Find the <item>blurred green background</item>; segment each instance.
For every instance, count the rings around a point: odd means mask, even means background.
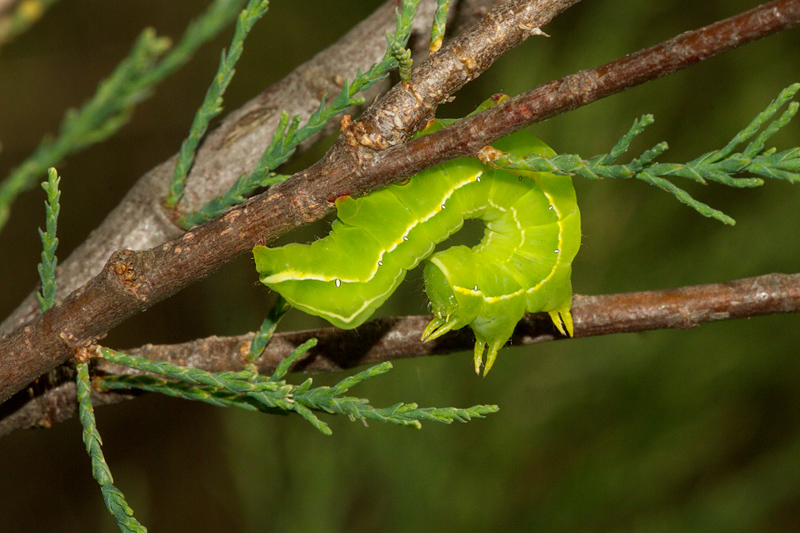
[[[396,362],[394,371],[352,391],[379,406],[414,401],[426,407],[499,403],[500,412],[484,420],[450,426],[427,424],[419,430],[326,417],[335,434],[327,438],[297,417],[273,417],[228,411],[152,396],[97,411],[110,468],[140,520],[154,531],[434,531],[509,530],[552,531],[796,531],[800,515],[800,317],[789,315],[717,323],[690,330],[611,336],[504,350],[488,379],[475,378],[468,354]],[[574,289],[584,294],[661,289],[800,269],[800,188],[776,181],[754,191],[686,185],[694,196],[736,218],[734,228],[701,217],[662,192],[641,183],[590,182],[576,178],[585,240],[574,265]],[[672,146],[662,161],[685,161],[724,144],[787,85],[800,80],[800,29],[794,29],[536,126],[534,131],[557,151],[592,155],[606,151],[640,114],[653,113],[657,121],[632,148],[632,156],[664,139]],[[87,99],[146,25],[175,38],[207,2],[113,2],[61,0],[36,27],[0,51],[0,177],[28,156],[43,134],[55,132],[64,110]],[[623,0],[580,3],[544,29],[553,37],[532,39],[511,53],[440,111],[440,116],[463,116],[492,92],[517,93],[557,77],[590,67],[758,5],[755,1]],[[192,63],[167,81],[116,137],[63,162],[59,257],[64,257],[87,236],[139,176],[178,150],[231,31],[203,48]],[[0,531],[116,531],[90,473],[76,419],[45,431],[18,432],[0,440]],[[245,332],[257,328],[273,298],[257,281],[250,259],[245,258],[113,331],[105,342],[117,348]],[[254,30],[225,101],[226,110],[234,109],[336,39],[381,2],[292,2],[277,2]],[[0,238],[0,316],[6,316],[36,283],[44,194],[38,190],[20,197]],[[426,311],[420,275],[414,271],[382,313],[406,314]],[[800,121],[773,138],[778,149],[800,145]],[[283,327],[304,328],[320,325],[313,318],[293,312]],[[314,376],[316,385],[338,381],[341,375]]]

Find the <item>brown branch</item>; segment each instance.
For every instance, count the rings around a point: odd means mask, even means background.
[[[292,229],[322,216],[332,209],[332,199],[339,196],[340,183],[343,176],[357,177],[358,157],[349,153],[357,150],[340,141],[319,164],[218,218],[166,244],[143,252],[119,251],[114,253],[99,274],[67,297],[63,302],[0,339],[0,403],[38,376],[63,363],[78,349],[92,343],[125,319],[170,296],[189,284],[201,279],[238,255],[249,250],[259,241],[269,242]],[[517,44],[531,33],[533,21],[539,19],[526,4],[534,4],[553,16],[566,6],[579,0],[536,0],[529,2],[519,0],[496,10],[505,17],[487,16],[475,25],[488,38],[480,40],[496,54],[503,54],[508,48],[497,43],[498,34]],[[452,61],[443,61],[462,48],[481,57],[480,65],[487,66],[492,62],[483,56],[480,48],[459,45],[466,37],[458,36],[425,63],[449,65]],[[477,60],[461,53],[458,63],[477,64]],[[448,96],[439,89],[428,86],[442,101]],[[477,75],[477,66],[470,70],[471,78]],[[368,125],[376,121],[364,120],[358,123]],[[419,88],[414,94],[426,99]]]
[[[353,28],[335,43],[295,69],[291,73],[227,116],[217,128],[209,134],[201,145],[187,181],[185,195],[179,206],[182,211],[196,210],[228,189],[242,173],[250,171],[273,136],[282,112],[307,118],[318,108],[321,96],[338,94],[344,77],[353,77],[358,69],[365,70],[384,55],[386,43],[384,34],[395,29],[397,1],[389,0],[386,4]],[[120,203],[78,248],[65,259],[60,258],[57,281],[60,293],[67,296],[98,273],[114,251],[121,249],[144,250],[179,237],[184,233],[172,220],[182,213],[166,211],[163,204],[177,159],[175,155],[141,177]],[[430,21],[435,7],[434,0],[426,0],[420,3],[412,34],[412,42],[416,50],[427,52]],[[32,292],[0,325],[0,336],[37,316],[39,309],[36,291]],[[459,16],[469,20],[502,0],[463,0],[457,4]],[[320,137],[334,132],[336,125],[332,124],[333,129],[326,130],[306,141],[299,151],[317,141]],[[388,89],[388,83],[376,85],[368,95],[368,99]],[[454,22],[454,28],[463,27],[463,22],[459,19]]]
[[[437,107],[462,87],[477,77],[507,52],[538,32],[541,27],[580,0],[515,0],[493,10],[482,20],[448,43],[436,54],[413,71],[409,83],[396,85],[373,106],[337,140],[338,145],[356,142],[365,147],[382,149],[405,142],[416,130],[418,125],[434,115]],[[342,145],[333,151],[346,153]],[[365,151],[361,156],[370,157]]]
[[[688,329],[709,322],[776,314],[800,313],[800,274],[780,274],[776,273],[753,278],[673,289],[593,296],[575,295],[572,308],[575,338],[666,329]],[[433,317],[429,315],[381,318],[369,322],[354,330],[328,328],[277,334],[259,360],[259,371],[268,374],[299,345],[312,338],[318,339],[318,345],[293,367],[292,371],[329,372],[401,358],[449,354],[454,352],[473,350],[474,336],[468,328],[428,343],[421,342],[422,332]],[[254,336],[250,334],[227,338],[215,337],[172,346],[147,346],[132,352],[150,359],[178,362],[212,371],[241,370],[246,362],[245,355]],[[558,333],[549,317],[544,313],[526,315],[517,327],[510,343],[513,347],[566,338]],[[105,370],[111,371],[113,366],[106,363]],[[115,367],[113,373],[118,373],[121,367]]]
[[[754,278],[674,289],[595,296],[575,295],[572,311],[575,321],[575,338],[666,329],[685,329],[716,321],[775,314],[800,312],[800,274],[772,274]],[[375,319],[351,331],[329,328],[276,334],[258,362],[260,373],[268,374],[299,345],[313,337],[319,340],[318,345],[293,367],[291,371],[314,372],[330,372],[402,358],[443,355],[472,349],[474,338],[467,327],[428,344],[420,341],[421,333],[432,317],[427,315]],[[175,345],[148,345],[126,352],[153,360],[160,360],[214,372],[242,370],[246,362],[246,356],[253,333],[231,337],[212,337]],[[0,437],[17,429],[49,426],[73,417],[75,410],[73,376],[65,371],[52,384],[53,388],[33,397],[21,394],[0,407]],[[513,347],[565,338],[556,332],[550,319],[544,314],[528,314],[519,324],[510,342]],[[96,371],[111,374],[132,373],[129,369],[98,360]],[[98,393],[96,400],[102,405],[133,397],[116,393]]]
[[[369,187],[381,188],[399,177],[411,176],[431,166],[462,156],[476,156],[479,150],[500,138],[525,127],[632,87],[672,73],[724,52],[796,25],[800,22],[800,0],[777,0],[697,30],[686,32],[674,38],[590,70],[582,71],[542,85],[508,100],[502,104],[460,121],[454,125],[406,144],[381,151],[365,161],[362,171],[363,175],[378,174]]]
[[[99,275],[71,295],[66,300],[26,326],[19,328],[0,341],[0,402],[37,377],[66,361],[76,350],[93,342],[118,323],[208,274],[225,262],[246,251],[262,238],[267,242],[303,223],[320,218],[331,209],[331,200],[343,194],[362,194],[442,161],[444,150],[439,150],[439,156],[421,164],[420,156],[426,149],[436,154],[435,146],[417,142],[379,152],[366,151],[363,146],[348,147],[348,143],[339,142],[323,160],[293,179],[230,211],[224,216],[186,234],[181,238],[145,252],[120,251],[114,254]],[[796,23],[800,15],[797,1],[777,1],[703,29],[687,33],[665,44],[635,55],[635,64],[644,65],[635,81],[640,83],[691,64],[684,59],[687,51],[696,48],[695,58],[708,57]],[[631,69],[631,63],[624,59],[577,76],[580,80],[607,78],[611,83],[569,91],[574,97],[560,100],[564,111],[631,85],[619,82]],[[536,22],[525,9],[507,12],[507,19],[487,18],[479,23],[480,29],[487,36],[507,35],[513,41],[520,26],[530,33]],[[470,152],[470,146],[482,146],[501,136],[499,130],[480,131],[462,127],[463,137],[450,148],[457,154]],[[510,117],[523,115],[525,120],[507,121],[505,133],[519,129],[521,121],[534,122],[540,116],[525,110]],[[354,133],[380,145],[374,131],[366,127]],[[469,56],[461,55],[459,61],[468,65],[484,65],[491,62]],[[492,38],[484,39],[487,49],[503,51]],[[463,50],[457,43],[440,51],[445,54]],[[438,95],[429,100],[417,93],[420,102],[437,101]],[[554,107],[540,117],[551,116],[559,111]],[[480,52],[470,48],[470,53],[480,58]],[[519,105],[531,105],[523,97]],[[477,70],[469,68],[469,76],[474,76]],[[521,2],[514,2],[513,7],[524,7]],[[430,62],[440,60],[437,54]],[[508,113],[509,107],[498,107]],[[380,167],[374,162],[384,160]],[[507,27],[508,33],[498,31]]]

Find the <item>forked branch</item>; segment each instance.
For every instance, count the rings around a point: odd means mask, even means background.
[[[767,315],[800,312],[800,274],[772,274],[754,278],[674,289],[594,296],[575,295],[572,312],[575,322],[575,338],[666,329],[686,329],[710,322]],[[291,370],[309,372],[330,372],[403,358],[443,355],[472,349],[475,338],[465,329],[429,343],[420,343],[421,333],[432,317],[424,315],[375,319],[351,331],[329,328],[275,334],[257,363],[259,372],[268,375],[299,346],[313,338],[319,341]],[[229,337],[212,337],[174,345],[147,345],[127,352],[148,359],[186,365],[212,372],[242,370],[248,362],[247,351],[254,333]],[[49,384],[51,388],[38,397],[25,399],[25,405],[10,405],[13,401],[0,407],[0,437],[18,429],[45,427],[71,418],[76,411],[74,378],[71,373],[65,373]],[[528,314],[518,325],[509,345],[520,346],[561,339],[546,314]],[[130,369],[99,360],[96,369],[99,373],[118,374],[131,373]],[[95,403],[114,403],[132,397],[117,393],[96,394]]]
[[[65,362],[77,350],[93,343],[115,325],[202,278],[262,240],[268,242],[305,223],[319,219],[332,209],[332,200],[345,194],[362,195],[451,158],[472,154],[498,138],[540,120],[669,73],[742,44],[789,27],[800,21],[800,0],[777,0],[732,18],[680,36],[617,61],[546,84],[459,124],[407,144],[379,151],[364,146],[366,138],[376,147],[393,144],[391,135],[377,137],[369,119],[371,115],[351,132],[357,143],[352,147],[344,136],[323,160],[286,182],[173,241],[144,252],[121,251],[114,254],[99,275],[72,294],[65,301],[0,340],[0,401],[4,401],[38,376]],[[500,22],[531,32],[540,20],[524,9],[517,12],[509,11],[510,20],[484,19],[486,38],[481,40],[480,33],[470,35],[476,44],[483,43],[484,49],[472,49],[458,60],[466,64],[481,58],[481,52],[492,48],[501,54],[506,50],[491,40]],[[445,99],[450,88],[436,87],[443,96],[433,97],[433,102]],[[436,105],[417,107],[422,118]],[[455,45],[441,49],[440,53],[452,53]],[[516,7],[540,2],[513,2]],[[471,70],[463,83],[478,74]]]

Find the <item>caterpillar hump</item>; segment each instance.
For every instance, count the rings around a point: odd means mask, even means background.
[[[452,330],[470,326],[476,337],[474,357],[476,371],[487,373],[525,312],[548,312],[561,333],[572,335],[571,300],[571,265],[580,245],[580,215],[571,178],[545,173],[515,173],[493,169],[473,159],[457,159],[422,172],[401,185],[392,185],[363,198],[337,201],[338,216],[328,236],[309,245],[291,244],[280,248],[254,247],[254,256],[261,281],[284,296],[294,307],[326,319],[339,328],[350,329],[362,324],[387,300],[410,270],[427,258],[423,276],[434,316],[423,335],[423,340],[430,341]],[[465,219],[480,218],[485,224],[484,237],[473,249],[458,245],[432,255],[435,246],[460,229]],[[519,154],[556,155],[549,147],[523,130],[494,144],[500,150]],[[442,127],[438,122],[431,129]]]

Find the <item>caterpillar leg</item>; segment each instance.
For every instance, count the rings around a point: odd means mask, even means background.
[[[487,343],[487,342],[481,340],[477,340],[475,345],[474,354],[474,362],[476,374],[480,375],[483,361],[483,352],[488,348],[483,374],[484,378],[486,376],[493,365],[499,351],[505,343],[505,341],[501,342],[497,341]]]
[[[483,363],[483,354],[485,349],[486,343],[482,341],[478,340],[475,345],[474,352],[474,360],[475,370],[476,374],[480,375],[481,367]]]
[[[497,340],[490,342],[478,339],[475,344],[474,351],[474,362],[476,374],[481,375],[481,366],[484,366],[484,376],[489,372],[495,361],[500,348],[504,345],[505,341],[501,342]],[[459,323],[457,319],[453,318],[447,319],[440,317],[435,317],[427,326],[422,335],[422,341],[427,342],[435,339],[454,329],[458,329],[464,325]],[[483,356],[488,347],[485,366],[483,360]]]
[[[554,324],[561,334],[564,335],[573,336],[573,320],[569,308],[550,312],[548,312]]]
[[[421,338],[424,343],[438,338],[453,329],[457,322],[455,318],[449,320],[437,316],[430,322],[424,331]]]

